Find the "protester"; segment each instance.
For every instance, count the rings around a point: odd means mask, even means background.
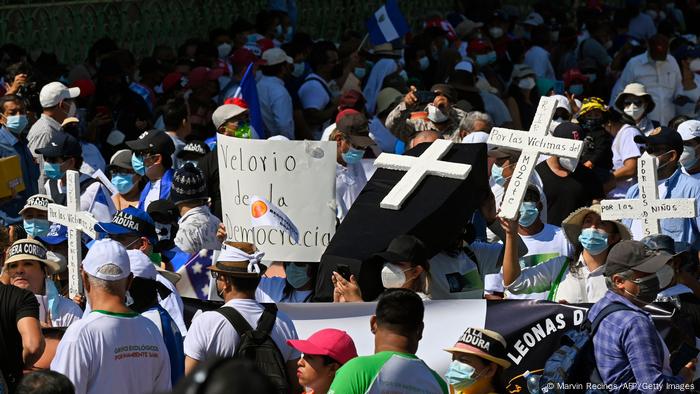
[[[163,130],[150,130],[141,134],[138,139],[126,142],[126,145],[133,151],[132,160],[132,165],[133,169],[138,175],[147,177],[148,181],[141,194],[138,207],[139,209],[146,210],[151,202],[170,197],[174,171],[172,168],[172,158],[175,148],[171,138]]]
[[[535,73],[530,66],[523,64],[514,64],[510,78],[510,82],[506,97],[505,102],[511,114],[513,121],[513,128],[523,130],[529,129],[535,114],[538,100],[536,89]]]
[[[592,169],[598,179],[603,183],[609,182],[610,172],[612,168],[612,138],[605,130],[603,126],[609,109],[603,104],[603,100],[597,97],[590,97],[583,100],[582,105],[577,115],[578,122],[581,126],[585,137],[584,149],[579,160],[586,167]]]
[[[80,393],[131,392],[152,392],[170,390],[171,386],[170,365],[165,343],[158,329],[152,322],[125,306],[124,301],[127,290],[133,279],[128,255],[125,248],[114,240],[98,240],[91,248],[82,263],[83,270],[81,275],[90,304],[94,309],[88,316],[69,327],[58,346],[55,357],[51,364],[51,369],[68,377]],[[135,352],[131,348],[148,349]]]
[[[48,204],[55,202],[48,196],[40,194],[36,194],[28,198],[24,206],[19,213],[21,216],[23,221],[22,225],[27,235],[31,238],[41,237],[47,235],[51,224],[48,220]]]
[[[178,155],[185,146],[188,138],[192,133],[192,128],[190,123],[188,106],[184,99],[180,98],[175,98],[168,101],[165,105],[162,116],[166,133],[172,140],[174,148],[171,156],[172,168],[176,169],[181,166]]]
[[[314,43],[307,61],[313,72],[308,74],[298,90],[298,95],[311,132],[311,138],[318,140],[323,130],[330,122],[337,106],[339,96],[333,92],[334,79],[342,77],[342,68],[339,62],[338,51],[333,43],[325,40]]]
[[[628,121],[632,125],[639,129],[642,134],[647,135],[661,124],[653,121],[647,116],[656,108],[654,99],[647,91],[645,85],[635,82],[625,86],[624,90],[616,98],[614,104],[615,108],[623,114],[623,118]]]
[[[293,109],[291,96],[284,85],[284,80],[287,76],[289,72],[289,65],[293,63],[293,59],[286,54],[281,48],[272,48],[265,51],[262,55],[262,63],[260,67],[263,76],[257,83],[258,96],[263,120],[264,124],[269,136],[282,135],[291,140],[295,139],[295,133],[294,120],[292,114]]]
[[[262,276],[256,292],[256,299],[260,302],[275,302],[300,303],[311,302],[314,294],[314,288],[317,277],[318,265],[314,263],[294,262],[284,262],[284,267],[285,277],[272,277]]]
[[[483,143],[487,141],[490,131],[493,126],[493,122],[490,116],[485,113],[477,111],[473,111],[467,113],[460,123],[458,131],[459,131],[459,142],[466,143]]]
[[[488,329],[467,328],[454,346],[444,350],[452,354],[452,362],[445,376],[447,382],[455,393],[459,394],[463,393],[486,394],[494,392],[500,383],[500,377],[504,369],[508,369],[512,365],[506,356],[506,342],[502,335]]]
[[[52,82],[42,87],[40,94],[40,102],[43,109],[41,116],[32,126],[27,135],[28,146],[30,150],[34,154],[36,158],[41,158],[41,153],[36,152],[36,150],[47,146],[53,139],[62,134],[61,125],[66,118],[75,116],[76,108],[74,101],[80,94],[80,88],[68,88],[60,82]]]
[[[109,164],[109,170],[110,180],[118,192],[111,197],[114,205],[117,210],[122,210],[128,207],[138,207],[141,191],[140,185],[142,177],[135,172],[132,163],[133,152],[128,149],[123,149],[115,153],[112,157]]]
[[[678,134],[680,134],[683,140],[683,152],[679,160],[684,172],[697,180],[700,180],[700,155],[698,152],[698,146],[700,146],[700,121],[696,120],[687,120],[679,125],[678,130]]]
[[[342,221],[360,192],[368,181],[361,163],[367,149],[376,143],[369,136],[368,122],[365,116],[357,111],[349,109],[338,114],[336,131],[330,137],[337,145],[336,188],[337,219]]]
[[[75,387],[67,377],[59,373],[48,370],[37,371],[25,376],[18,387],[16,393],[19,394],[75,394]]]
[[[641,155],[640,146],[633,141],[636,136],[641,135],[639,130],[635,127],[633,123],[621,115],[618,111],[613,110],[607,112],[604,122],[604,126],[607,132],[613,137],[612,146],[612,176],[614,184],[607,187],[607,194],[608,198],[623,198],[629,189],[635,182],[637,174],[638,163],[638,159]]]
[[[375,338],[374,355],[357,357],[349,361],[338,370],[328,393],[330,394],[357,393],[392,390],[396,387],[402,387],[402,391],[413,391],[427,393],[447,393],[448,389],[442,378],[415,355],[424,327],[424,306],[419,296],[409,289],[390,289],[381,294],[377,303],[375,314],[370,318],[370,326]]]
[[[199,364],[192,373],[180,380],[172,393],[179,394],[188,394],[194,391],[204,394],[224,394],[232,392],[241,393],[279,394],[279,392],[268,377],[251,360],[216,357]]]
[[[180,162],[181,166],[188,162],[189,162],[197,166],[199,160],[211,151],[211,150],[207,144],[201,141],[193,140],[185,145],[179,152],[176,156]]]

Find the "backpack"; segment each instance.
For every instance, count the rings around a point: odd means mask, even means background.
[[[601,387],[603,383],[596,366],[593,344],[593,338],[602,320],[609,315],[618,311],[632,309],[618,302],[609,305],[602,309],[592,323],[588,319],[579,327],[568,330],[561,339],[561,345],[547,360],[541,377],[539,381],[539,385],[543,393],[565,393],[567,388],[580,388],[580,392],[593,393],[605,393],[606,391],[595,388],[585,389],[587,383],[601,384],[596,387]]]
[[[261,304],[264,308],[262,315],[258,321],[257,326],[254,330],[243,316],[234,308],[225,306],[217,309],[232,325],[241,338],[233,358],[237,359],[245,359],[252,360],[256,365],[271,381],[279,393],[288,393],[290,389],[287,377],[286,363],[279,349],[270,335],[276,321],[277,309],[276,304]]]

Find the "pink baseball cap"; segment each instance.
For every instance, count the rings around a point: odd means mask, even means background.
[[[288,340],[287,344],[297,350],[306,354],[328,356],[342,365],[353,358],[358,356],[355,345],[352,339],[345,331],[334,329],[322,329],[313,334],[306,340]]]

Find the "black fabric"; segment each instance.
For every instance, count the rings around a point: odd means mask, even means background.
[[[218,149],[214,149],[198,160],[198,167],[203,171],[211,200],[211,213],[221,220],[222,220],[222,208],[219,176],[218,157]]]
[[[612,160],[613,156],[612,151],[612,137],[603,128],[593,130],[589,131],[584,141],[584,150],[581,156],[580,162],[583,163],[590,161],[594,164],[594,168],[599,168],[608,171],[612,168]]]
[[[22,339],[17,328],[17,322],[21,319],[27,317],[31,317],[39,319],[39,305],[34,294],[26,290],[14,286],[6,285],[0,283],[0,369],[12,393],[22,375],[23,362],[22,355]]]
[[[571,213],[579,208],[590,206],[594,199],[603,199],[605,196],[602,188],[602,184],[593,171],[581,165],[578,166],[574,172],[565,177],[560,177],[552,172],[546,161],[536,165],[536,170],[542,180],[544,193],[547,198],[547,223],[557,226],[561,226],[562,221]]]
[[[66,205],[66,192],[61,193],[58,189],[58,180],[50,179],[48,180],[50,196],[56,204],[62,205]],[[80,196],[86,191],[89,186],[99,181],[91,177],[88,177],[80,182]]]

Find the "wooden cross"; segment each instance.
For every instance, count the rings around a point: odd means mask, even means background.
[[[374,161],[374,166],[387,169],[405,171],[407,172],[380,203],[380,207],[386,209],[399,210],[402,205],[427,175],[433,175],[455,179],[466,179],[471,169],[470,165],[439,160],[451,149],[453,142],[448,140],[438,139],[431,144],[419,157],[383,153]]]
[[[522,151],[504,195],[499,216],[511,220],[516,218],[527,188],[528,181],[534,169],[540,154],[547,154],[553,156],[570,158],[578,160],[583,150],[583,141],[554,137],[547,134],[557,103],[556,98],[546,97],[541,97],[539,104],[529,131],[524,131],[501,128],[493,128],[487,141],[489,145],[501,146]]]
[[[79,179],[80,173],[72,170],[68,170],[66,176],[66,182],[65,186],[66,194],[66,202],[67,206],[53,203],[48,205],[48,221],[60,224],[67,227],[68,231],[68,255],[69,293],[70,297],[83,293],[83,289],[80,274],[80,266],[82,259],[81,237],[83,232],[93,239],[97,239],[97,234],[94,228],[97,222],[89,212],[80,212],[80,184]]]
[[[658,159],[646,152],[638,160],[638,177],[639,199],[628,199],[606,200],[601,201],[602,220],[638,219],[642,221],[643,236],[660,234],[659,219],[682,218],[693,218],[697,216],[694,198],[682,199],[669,199],[659,198],[657,184],[657,171]]]

